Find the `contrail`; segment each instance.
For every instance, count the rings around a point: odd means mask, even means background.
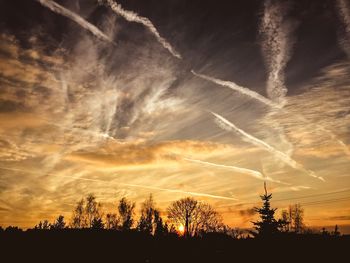
[[[225,165],[208,162],[204,161],[187,158],[184,158],[182,159],[191,162],[206,165],[207,165],[220,168],[229,169],[234,171],[238,173],[247,174],[251,176],[260,180],[273,182],[283,184],[287,184],[280,181],[272,179],[272,178],[265,176],[261,173],[257,171],[239,167],[229,165]]]
[[[176,193],[188,194],[189,195],[207,197],[219,199],[232,200],[236,201],[239,199],[234,198],[221,196],[208,194],[202,193],[192,192],[175,189],[162,188],[151,186],[135,184],[123,183],[117,183],[117,184],[125,186],[141,188],[156,190],[169,192]],[[84,178],[80,177],[66,176],[60,176],[70,178],[82,180],[100,182],[107,182],[107,181],[95,179]]]
[[[160,188],[158,187],[143,185],[136,184],[122,183],[117,183],[117,184],[125,186],[132,187],[142,188],[154,190],[163,191],[174,193],[178,193],[191,195],[196,196],[207,197],[216,199],[220,199],[236,201],[238,200],[237,198],[221,196],[202,193],[186,191],[175,189]],[[109,183],[109,181],[103,180],[86,178],[82,177],[69,176],[52,174],[53,173],[44,173],[47,175],[53,176],[80,180],[85,181],[87,181]],[[0,169],[8,170],[12,171],[16,171],[33,174],[38,174],[38,173],[27,170],[17,169],[19,168],[14,168],[0,167]]]
[[[139,23],[143,25],[156,37],[157,41],[175,57],[176,57],[180,59],[182,58],[180,54],[176,51],[174,49],[159,33],[153,24],[148,18],[139,16],[137,13],[123,9],[121,5],[116,2],[112,0],[99,0],[100,3],[104,3],[108,6],[117,14],[121,16],[127,20],[127,21]]]
[[[231,89],[239,92],[252,98],[257,100],[273,109],[280,110],[283,106],[282,104],[278,104],[254,91],[250,90],[250,89],[240,86],[235,83],[229,81],[225,81],[197,73],[193,70],[191,70],[192,74],[203,79],[207,80],[219,85],[230,88]],[[275,127],[276,128],[281,131],[283,129],[276,124]],[[282,137],[280,138],[284,138],[286,137]],[[287,142],[286,138],[285,141]]]
[[[230,197],[227,197],[214,195],[202,193],[192,192],[185,191],[174,189],[161,188],[157,187],[149,186],[142,185],[132,184],[123,183],[122,185],[134,187],[137,187],[149,189],[163,191],[169,192],[186,194],[195,196],[208,197],[217,199],[221,199],[237,201],[238,199]]]
[[[287,92],[287,89],[285,85],[284,72],[286,65],[290,58],[291,48],[293,43],[290,37],[293,27],[283,18],[286,14],[286,9],[280,1],[266,0],[264,4],[264,12],[259,29],[263,36],[262,49],[269,72],[267,83],[267,93],[269,98],[283,106],[285,103],[285,96]]]
[[[275,103],[269,99],[263,96],[256,92],[244,87],[240,86],[233,82],[221,80],[216,78],[201,74],[197,73],[193,70],[191,70],[191,73],[196,76],[214,83],[231,89],[239,92],[242,94],[246,95],[259,101],[266,105],[271,107],[274,108],[281,108],[280,104]]]
[[[341,41],[341,44],[343,47],[349,58],[350,56],[350,10],[349,3],[346,2],[348,1],[342,0],[337,0],[337,7],[339,14],[339,15],[343,22],[345,27],[345,35]]]
[[[294,160],[284,153],[276,149],[265,142],[251,135],[240,129],[232,123],[223,117],[213,112],[211,112],[216,118],[219,122],[218,124],[222,129],[230,131],[233,131],[239,134],[245,140],[250,143],[259,147],[266,150],[278,158],[291,167],[295,169],[297,169],[306,173],[310,176],[316,178],[320,180],[325,181],[322,177],[316,176],[313,171],[307,170],[300,164]]]
[[[117,183],[120,185],[132,187],[142,188],[156,190],[169,192],[176,193],[188,194],[189,195],[207,197],[219,199],[232,200],[236,201],[239,199],[228,197],[220,196],[202,193],[192,192],[184,191],[176,189],[161,188],[152,186],[142,185],[137,184],[121,183]],[[64,177],[76,179],[89,181],[102,182],[108,182],[103,180],[85,178],[69,176],[61,176]]]
[[[95,26],[84,19],[80,16],[53,1],[49,0],[35,0],[37,1],[52,11],[56,13],[64,16],[74,21],[78,24],[84,28],[89,31],[98,38],[105,41],[109,42],[115,45],[115,44],[111,39]]]
[[[274,110],[277,110],[283,113],[289,113],[288,109],[282,108],[282,104],[278,104],[256,92],[244,87],[240,86],[233,82],[219,79],[205,75],[197,73],[193,70],[191,70],[191,73],[198,77],[204,79],[221,86],[227,87],[231,89],[239,92],[259,101],[264,104],[270,107]],[[333,132],[318,124],[314,124],[318,129],[329,135],[332,140],[337,142],[341,147],[346,155],[350,156],[350,151],[344,142],[337,138],[337,137]],[[309,123],[309,121],[305,119],[302,115],[294,115],[298,120],[305,123]]]

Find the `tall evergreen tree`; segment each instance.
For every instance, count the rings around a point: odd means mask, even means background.
[[[263,206],[260,208],[254,208],[255,211],[259,213],[260,217],[260,221],[252,222],[256,231],[256,232],[252,233],[256,236],[263,237],[270,237],[280,232],[280,227],[281,229],[284,225],[284,224],[282,220],[278,220],[278,222],[274,217],[275,211],[278,209],[274,208],[271,208],[270,201],[272,197],[272,194],[268,194],[266,188],[266,183],[264,183],[265,194],[260,196],[263,202]]]

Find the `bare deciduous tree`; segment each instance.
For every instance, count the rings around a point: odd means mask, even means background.
[[[117,215],[118,214],[108,213],[106,216],[106,224],[105,222],[106,229],[112,230],[110,229],[113,229],[114,230],[118,228],[119,221]]]
[[[125,231],[125,230],[129,230],[133,226],[134,220],[134,215],[135,203],[133,203],[129,201],[124,197],[121,199],[120,200],[118,205],[118,209],[121,225],[121,229]]]
[[[160,212],[157,210],[155,210],[154,213],[154,235],[156,236],[160,236],[168,233],[168,228],[167,223],[163,223],[163,220],[161,216],[160,217]]]
[[[155,204],[153,200],[153,196],[151,194],[142,204],[141,209],[141,213],[137,228],[138,228],[138,230],[149,234],[160,235],[165,234],[163,233],[167,232],[167,228],[164,224],[162,218],[161,218],[159,210],[155,208]]]
[[[58,217],[51,226],[51,229],[60,230],[65,228],[66,224],[64,220],[64,216],[60,215]]]
[[[304,210],[301,206],[300,204],[293,204],[295,205],[290,205],[287,210],[283,210],[281,215],[282,219],[286,222],[286,224],[284,228],[284,231],[292,231],[296,233],[301,233],[304,229],[305,228],[304,221]]]
[[[74,208],[72,219],[70,224],[72,228],[81,228],[85,227],[85,222],[86,222],[85,218],[84,207],[85,204],[84,199],[81,199],[77,204],[75,210]]]
[[[33,228],[36,229],[43,230],[47,230],[51,228],[51,225],[48,220],[43,220],[45,221],[41,221]]]
[[[102,223],[101,204],[99,203],[97,203],[96,198],[93,194],[89,194],[86,198],[86,204],[85,209],[86,221],[87,227],[92,228],[93,224],[96,228],[97,222],[101,222]]]
[[[138,230],[149,234],[153,234],[154,213],[155,210],[154,203],[152,195],[150,195],[149,198],[144,201],[141,206],[141,215],[138,224]]]
[[[291,221],[289,214],[290,213],[286,210],[282,210],[281,213],[281,220],[286,223],[282,226],[282,231],[285,232],[289,232],[290,230],[290,219]]]
[[[73,216],[70,224],[72,228],[89,228],[96,227],[99,223],[103,223],[102,220],[101,204],[96,201],[96,197],[92,194],[89,194],[86,198],[86,200],[82,199],[78,202],[76,207],[73,212]]]
[[[291,224],[292,222],[292,227],[293,231],[297,233],[301,233],[303,231],[304,227],[304,210],[301,206],[300,204],[297,204],[293,205],[291,210],[292,212],[292,219]]]
[[[168,218],[172,224],[177,225],[184,225],[184,235],[188,237],[197,235],[203,232],[207,232],[216,231],[222,224],[221,218],[217,212],[208,204],[202,203],[190,197],[187,197],[174,202],[167,208],[168,214]]]
[[[198,228],[197,233],[198,231],[209,232],[216,232],[222,229],[224,226],[222,222],[222,219],[219,213],[212,208],[209,204],[203,203],[199,203],[199,208],[198,206],[199,212],[199,218],[197,228]]]

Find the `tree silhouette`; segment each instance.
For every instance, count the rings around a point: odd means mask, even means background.
[[[152,194],[142,203],[141,208],[141,213],[137,228],[139,231],[150,234],[158,235],[162,235],[166,233],[167,229],[163,222],[162,218],[161,218],[159,210],[155,208],[155,203],[154,203]]]
[[[110,229],[116,230],[118,228],[119,220],[117,216],[117,214],[109,213],[107,214],[106,215],[106,224],[105,222],[106,229],[112,230]]]
[[[300,204],[295,204],[291,209],[292,213],[291,218],[292,218],[291,222],[292,224],[292,228],[295,233],[300,233],[303,231],[304,227],[304,211]]]
[[[144,201],[141,206],[141,215],[137,226],[138,230],[149,234],[153,234],[154,214],[155,210],[154,203],[152,195],[150,195],[149,198]]]
[[[162,216],[161,218],[160,214],[158,210],[155,210],[154,213],[154,235],[157,236],[162,236],[168,234],[168,227],[166,223],[163,223]]]
[[[91,227],[89,227],[96,230],[105,228],[104,227],[104,224],[102,218],[95,218],[97,217],[93,218],[92,222],[91,223]]]
[[[133,220],[134,215],[135,203],[133,203],[130,201],[128,201],[124,196],[119,202],[118,207],[119,217],[120,215],[121,228],[123,231],[130,230],[134,222],[134,218]]]
[[[197,235],[203,232],[214,231],[212,230],[217,229],[222,225],[220,216],[209,204],[201,203],[191,197],[187,197],[174,202],[167,208],[168,214],[168,218],[173,224],[178,226],[183,224],[184,228],[184,236],[188,237]]]
[[[51,229],[60,230],[65,228],[66,224],[64,220],[64,216],[60,215],[58,217],[51,226]]]
[[[283,220],[279,220],[277,221],[274,217],[275,211],[278,209],[274,208],[271,208],[270,201],[271,197],[272,199],[272,194],[268,194],[266,188],[266,183],[264,183],[265,194],[259,197],[261,198],[263,202],[263,206],[260,208],[254,208],[256,212],[258,212],[260,216],[260,221],[253,222],[254,226],[254,227],[257,232],[253,232],[254,236],[266,237],[270,237],[280,232],[280,228],[282,228],[284,224]]]
[[[96,228],[96,224],[100,224],[97,222],[100,222],[103,226],[102,221],[101,209],[101,204],[99,203],[97,203],[96,198],[93,194],[89,194],[86,198],[85,215],[86,215],[87,227],[92,228],[93,228],[94,225]]]
[[[282,231],[285,232],[289,232],[290,230],[291,221],[290,214],[287,210],[282,210],[281,215],[281,220],[286,223],[284,225],[282,228]]]
[[[103,224],[102,219],[101,204],[96,201],[96,197],[92,194],[89,194],[84,201],[84,199],[81,199],[77,204],[76,208],[74,209],[71,223],[71,227],[74,228],[91,228],[93,227],[93,223],[96,224],[96,222],[101,221]]]
[[[197,226],[196,232],[201,232],[205,233],[212,232],[216,232],[224,229],[224,224],[222,223],[222,219],[218,212],[213,209],[209,204],[205,203],[200,203],[198,208],[199,210],[199,218]]]
[[[283,231],[286,232],[292,231],[296,233],[302,233],[304,229],[304,210],[301,206],[300,204],[296,204],[292,205],[289,205],[288,210],[283,210],[282,213],[282,219],[285,223],[284,228],[283,226]]]
[[[85,204],[84,199],[81,199],[77,204],[75,209],[74,209],[72,218],[71,223],[71,227],[74,228],[81,228],[85,227],[86,223],[84,210],[84,206]]]
[[[333,236],[338,237],[342,234],[340,232],[338,226],[339,225],[335,225],[334,231],[332,233]]]
[[[41,221],[33,228],[40,230],[47,230],[51,228],[51,225],[48,220],[43,220],[45,221]]]
[[[327,238],[330,234],[326,229],[324,226],[321,231],[321,233],[323,236],[327,236]]]
[[[9,226],[3,231],[5,232],[9,232],[14,233],[23,232],[23,230],[17,226]]]
[[[196,209],[198,204],[198,201],[190,197],[187,197],[174,202],[168,207],[168,216],[169,220],[178,225],[183,225],[184,227],[184,236],[190,236],[195,233],[194,232],[195,226],[194,227],[195,221],[194,223],[196,216],[197,218],[197,213]]]

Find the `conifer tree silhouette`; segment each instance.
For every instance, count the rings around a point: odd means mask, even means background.
[[[275,235],[280,232],[280,228],[283,227],[284,223],[281,219],[277,221],[274,217],[275,212],[278,208],[271,208],[270,201],[272,197],[272,194],[268,194],[267,191],[266,186],[266,182],[264,182],[264,186],[265,194],[260,196],[263,202],[263,204],[261,208],[256,208],[255,206],[254,210],[259,213],[260,217],[260,221],[252,222],[256,231],[257,232],[253,232],[253,235],[259,237],[270,237]]]

